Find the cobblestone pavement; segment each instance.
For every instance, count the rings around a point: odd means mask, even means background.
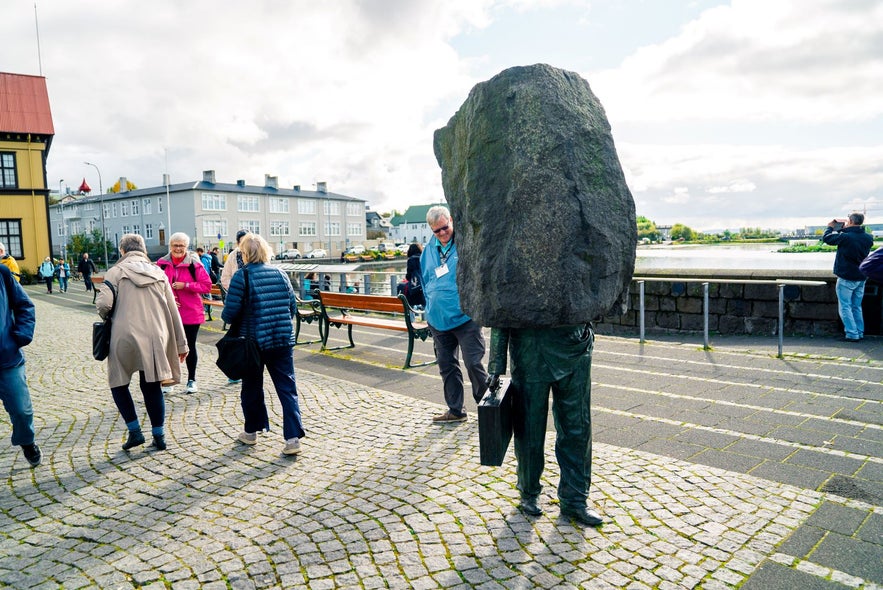
[[[660,345],[635,360],[617,350],[596,353],[596,432],[591,500],[609,521],[599,528],[581,528],[559,518],[554,494],[558,473],[549,436],[541,518],[527,518],[517,510],[513,455],[499,469],[479,466],[476,421],[439,427],[428,420],[440,408],[436,370],[405,372],[368,366],[298,347],[296,369],[307,437],[299,457],[282,456],[280,405],[268,387],[272,429],[252,448],[235,441],[242,424],[238,393],[214,367],[214,347],[200,343],[200,393],[167,395],[167,451],[120,450],[126,432],[108,391],[103,364],[90,359],[90,324],[96,318],[83,295],[72,294],[64,304],[30,287],[38,317],[36,341],[25,350],[43,465],[31,470],[18,449],[8,447],[8,418],[0,417],[0,475],[0,586],[19,588],[629,588],[883,588],[883,513],[878,474],[882,461],[876,447],[832,449],[824,455],[857,461],[850,477],[869,486],[864,494],[834,493],[796,477],[757,477],[753,472],[767,459],[726,469],[714,465],[726,451],[702,460],[714,446],[699,442],[699,435],[734,436],[736,428],[704,423],[702,417],[727,407],[731,419],[749,411],[808,419],[809,407],[786,409],[742,398],[755,384],[732,382],[731,370],[717,362],[708,376],[707,358],[693,346]],[[815,371],[800,374],[829,388],[813,395],[820,401],[857,388],[855,415],[835,423],[858,432],[863,412],[880,422],[883,387],[873,372],[855,375],[855,358],[814,360]],[[787,380],[763,357],[742,354],[774,400],[784,390],[803,391],[808,385]],[[633,397],[678,400],[677,390],[701,388],[705,406],[676,408],[685,415],[653,414]],[[743,445],[771,443],[771,433],[735,435]],[[617,436],[641,426],[652,435],[619,445]],[[786,441],[791,451],[813,451],[814,440]],[[711,389],[729,394],[709,402]],[[879,369],[873,357],[858,364]],[[431,392],[424,400],[412,393],[418,389]],[[402,349],[389,354],[395,367]],[[667,457],[660,440],[672,442]],[[372,348],[361,344],[352,357]],[[678,427],[664,438],[659,430]]]

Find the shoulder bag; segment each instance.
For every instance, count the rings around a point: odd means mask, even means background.
[[[517,394],[510,379],[505,387],[501,384],[496,390],[489,389],[478,404],[478,419],[480,464],[487,466],[501,466],[513,434],[513,396]]]
[[[93,356],[95,360],[102,361],[106,359],[109,355],[112,324],[112,319],[115,309],[117,301],[117,294],[112,283],[105,281],[103,283],[110,291],[113,297],[113,301],[111,309],[109,313],[103,321],[93,323],[92,339],[93,347]]]
[[[240,380],[244,374],[256,372],[260,367],[260,355],[256,342],[249,336],[242,334],[242,315],[248,312],[250,295],[248,271],[244,269],[239,271],[243,273],[244,283],[244,295],[242,301],[242,312],[239,318],[234,320],[227,332],[216,344],[218,355],[216,364],[219,368],[229,379]]]

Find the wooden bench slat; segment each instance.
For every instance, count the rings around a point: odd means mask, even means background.
[[[319,301],[322,318],[320,329],[323,350],[333,350],[356,347],[352,335],[352,326],[355,325],[404,332],[408,333],[408,351],[403,369],[434,364],[437,360],[413,365],[411,363],[415,338],[425,339],[432,335],[426,322],[412,322],[413,311],[403,294],[398,297],[328,292],[324,291],[312,291],[313,296]],[[338,328],[346,324],[350,345],[333,348],[327,346],[331,326]],[[402,319],[385,318],[369,315],[378,313],[402,315]]]

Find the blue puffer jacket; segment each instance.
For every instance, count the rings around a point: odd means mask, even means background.
[[[11,271],[5,265],[0,265],[0,325],[0,369],[6,369],[18,366],[25,361],[20,349],[29,344],[33,338],[35,327],[35,312],[34,305],[22,287],[13,278]]]
[[[288,278],[278,268],[262,263],[252,263],[245,266],[232,277],[221,317],[228,325],[241,316],[242,322],[241,333],[253,337],[261,350],[294,346],[292,321],[296,308],[296,300],[294,291]],[[249,282],[249,298],[246,309],[242,309],[246,274]]]

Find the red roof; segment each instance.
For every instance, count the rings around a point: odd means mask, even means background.
[[[43,77],[0,72],[0,131],[11,132],[54,135],[54,130],[45,78]]]

